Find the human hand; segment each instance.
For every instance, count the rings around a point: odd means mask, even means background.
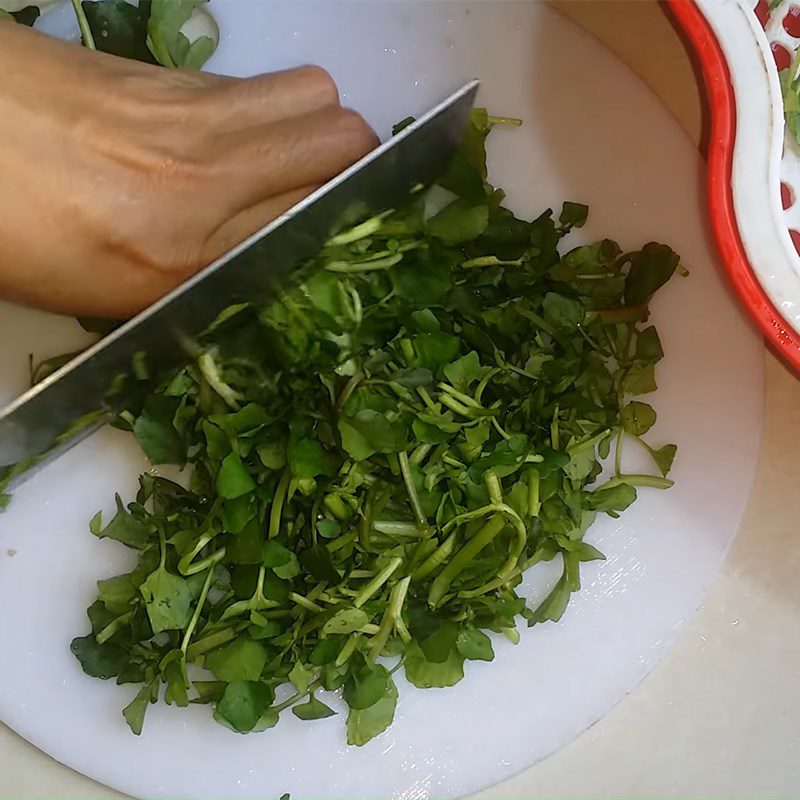
[[[326,72],[313,66],[245,79],[165,69],[86,50],[13,24],[0,22],[0,176],[0,296],[18,302],[74,315],[121,318],[136,313],[237,244],[376,146],[376,136],[357,113],[341,107],[335,85]]]

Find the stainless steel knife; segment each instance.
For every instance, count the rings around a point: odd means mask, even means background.
[[[461,138],[478,86],[473,80],[306,199],[93,346],[0,411],[0,486],[4,468],[17,464],[27,467],[14,476],[11,486],[30,474],[29,465],[41,466],[96,429],[105,419],[99,415],[86,425],[75,427],[75,421],[102,409],[114,376],[129,372],[134,358],[144,353],[150,373],[156,374],[188,360],[185,343],[207,328],[226,307],[243,302],[264,303],[293,270],[316,253],[330,236],[363,216],[396,207],[408,200],[414,188],[432,182],[443,169]],[[124,388],[120,399],[124,404]]]

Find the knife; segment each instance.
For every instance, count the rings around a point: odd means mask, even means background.
[[[208,328],[223,310],[237,303],[264,303],[297,267],[314,255],[334,233],[364,217],[403,204],[419,186],[431,183],[443,170],[461,138],[479,85],[473,80],[264,228],[39,383],[0,411],[0,501],[4,489],[11,487],[97,429],[109,419],[115,408],[123,407],[132,382],[126,381],[110,406],[107,397],[115,378],[130,373],[133,362],[146,363],[149,375],[158,375],[188,360],[186,343]]]

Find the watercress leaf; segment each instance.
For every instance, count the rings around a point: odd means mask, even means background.
[[[336,636],[328,636],[317,643],[311,652],[310,657],[310,663],[315,666],[322,666],[332,663],[338,655],[342,647],[343,639]]]
[[[320,581],[325,581],[334,584],[340,583],[341,578],[333,563],[330,552],[325,545],[319,544],[306,549],[299,555],[298,559],[301,566],[315,578]]]
[[[147,457],[155,464],[173,464],[182,465],[186,458],[186,443],[175,427],[174,421],[180,402],[178,398],[159,395],[153,395],[147,399],[142,413],[135,421],[133,431]]]
[[[332,453],[328,453],[318,441],[305,437],[296,440],[290,439],[287,451],[288,464],[293,476],[301,479],[318,477],[319,475],[332,476],[336,474],[338,466],[337,460]]]
[[[408,680],[414,685],[420,688],[445,687],[455,685],[464,677],[463,667],[464,657],[456,648],[451,649],[447,659],[442,662],[435,662],[427,660],[421,648],[416,642],[412,642],[408,647],[404,661],[405,674]]]
[[[400,370],[391,374],[390,380],[408,389],[414,389],[421,386],[426,386],[433,382],[433,374],[429,369],[422,367],[412,367]]]
[[[653,325],[638,332],[636,339],[635,352],[635,358],[639,360],[657,362],[665,355],[656,329]]]
[[[181,33],[181,28],[191,17],[196,7],[204,4],[208,0],[151,0],[151,9],[147,29],[147,46],[158,63],[168,67],[187,66],[188,50],[186,37]],[[191,65],[195,68],[199,68],[196,61],[194,56]]]
[[[305,693],[313,676],[311,672],[299,661],[296,661],[293,666],[288,675],[289,679],[299,694]]]
[[[99,645],[93,635],[73,639],[69,649],[79,661],[84,672],[89,676],[102,679],[107,679],[118,676],[127,663],[129,658],[128,653],[122,648],[115,644],[108,642]]]
[[[38,5],[32,4],[12,13],[11,11],[10,16],[18,23],[28,27],[32,27],[40,15],[41,11]]]
[[[473,350],[451,363],[446,365],[443,369],[444,374],[448,381],[457,389],[463,391],[472,383],[481,379],[488,372],[487,368],[481,366],[478,354]]]
[[[110,54],[147,63],[157,63],[146,44],[147,26],[150,14],[150,0],[140,0],[137,6],[123,0],[83,0],[81,5],[90,27],[97,49]]]
[[[335,613],[332,617],[325,622],[322,629],[323,634],[350,634],[358,630],[369,623],[370,619],[368,615],[362,609],[352,608],[343,608]]]
[[[276,470],[282,469],[286,463],[286,450],[285,445],[281,442],[270,442],[261,444],[257,446],[256,451],[263,465],[269,469]]]
[[[292,707],[292,713],[299,718],[303,720],[311,720],[327,718],[336,714],[334,710],[318,699],[312,694],[308,701],[302,704],[296,705]]]
[[[348,715],[347,724],[347,741],[349,745],[362,746],[366,744],[389,727],[393,721],[398,697],[397,689],[393,681],[389,676],[384,695],[369,707],[362,709],[351,708]]]
[[[672,467],[677,451],[677,446],[673,444],[668,444],[657,450],[649,448],[651,454],[663,477],[667,477]]]
[[[224,503],[222,509],[222,522],[223,528],[226,532],[234,535],[240,533],[250,521],[258,513],[258,507],[252,495],[244,495],[233,500],[229,500]]]
[[[588,216],[588,206],[583,204],[567,201],[563,203],[562,210],[559,217],[559,222],[561,226],[566,228],[581,227],[585,224]]]
[[[419,640],[419,645],[426,659],[431,662],[440,663],[447,661],[456,645],[456,641],[459,634],[459,625],[449,620],[442,620],[434,633]]]
[[[380,700],[387,692],[390,680],[390,676],[386,668],[379,664],[372,664],[364,663],[358,667],[351,670],[344,684],[343,697],[351,709],[366,709]]]
[[[585,314],[583,306],[579,300],[567,297],[551,292],[544,296],[542,310],[542,317],[559,331],[565,333],[572,333],[582,324]]]
[[[215,717],[235,731],[242,733],[252,731],[272,703],[274,695],[267,685],[261,682],[252,680],[237,680],[229,683],[222,697],[216,705]]]
[[[587,503],[592,510],[609,513],[621,512],[628,508],[636,499],[637,495],[635,488],[627,484],[620,484],[612,487],[600,488],[588,494]]]
[[[122,615],[128,610],[128,606],[137,594],[137,586],[133,579],[133,575],[129,573],[102,580],[97,581],[98,597],[107,610],[117,615]]]
[[[231,452],[223,459],[217,479],[216,484],[220,496],[226,499],[234,499],[255,490],[255,484],[237,453]]]
[[[528,621],[528,626],[547,621],[558,622],[565,612],[571,596],[571,590],[564,578],[561,578],[547,596],[536,609]]]
[[[441,332],[424,332],[414,337],[413,341],[415,350],[420,363],[434,374],[443,367],[453,362],[460,352],[461,344],[458,338],[449,334]]]
[[[275,539],[265,541],[263,548],[263,563],[265,567],[273,569],[279,567],[289,564],[292,559],[293,553]]]
[[[654,370],[655,366],[653,362],[645,363],[638,362],[631,365],[625,373],[622,382],[622,388],[624,393],[632,395],[639,395],[652,392],[657,389],[657,385],[655,381]]]
[[[627,305],[633,305],[649,301],[653,294],[671,278],[679,264],[679,256],[667,245],[651,242],[645,245],[642,250],[633,256],[625,283],[625,300]]]
[[[155,531],[154,527],[138,519],[126,510],[118,493],[116,497],[117,513],[108,525],[99,531],[91,530],[100,538],[109,538],[120,542],[132,548],[142,550],[152,542]]]
[[[491,641],[487,635],[482,631],[475,628],[469,628],[465,627],[460,630],[456,641],[456,645],[459,652],[463,657],[469,660],[475,660],[492,661],[494,658],[494,654]]]
[[[141,595],[145,601],[148,615],[154,635],[166,630],[181,629],[188,623],[191,611],[192,598],[190,589],[186,580],[180,576],[168,572],[163,566],[159,566],[139,587]]]
[[[261,675],[268,658],[268,651],[262,643],[246,634],[242,634],[228,644],[206,655],[205,660],[205,666],[210,670],[221,680],[230,682],[239,681],[257,681]]]
[[[440,239],[447,245],[456,245],[477,238],[487,228],[489,216],[489,210],[487,205],[474,205],[462,199],[457,199],[427,221],[427,229],[430,234]]]
[[[628,433],[635,436],[641,436],[647,432],[656,422],[656,413],[650,405],[637,401],[632,401],[625,406],[621,412],[621,419],[624,430]]]
[[[157,688],[153,683],[142,687],[131,702],[123,709],[123,715],[132,732],[136,735],[140,735],[142,731],[146,712],[149,704],[155,702],[157,698]]]
[[[375,453],[399,452],[405,448],[407,439],[405,427],[400,420],[391,421],[383,414],[372,409],[365,408],[358,411],[353,417],[340,417],[338,427],[343,447],[355,461],[365,460]]]
[[[317,521],[316,525],[318,534],[324,538],[331,539],[337,537],[341,532],[341,524],[335,520],[327,519],[322,519]]]

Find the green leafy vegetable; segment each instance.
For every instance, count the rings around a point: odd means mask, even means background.
[[[170,704],[210,704],[217,722],[239,733],[271,729],[287,709],[304,721],[334,716],[324,694],[339,690],[347,707],[347,741],[362,746],[390,726],[399,696],[391,672],[400,668],[417,688],[453,686],[480,661],[494,660],[496,633],[516,642],[518,625],[557,622],[566,612],[586,564],[604,557],[583,538],[599,513],[617,517],[645,490],[669,487],[675,445],[652,448],[641,438],[657,421],[653,408],[632,397],[653,391],[662,348],[655,328],[646,324],[650,297],[678,270],[679,257],[664,245],[652,243],[632,253],[607,239],[559,254],[560,239],[587,219],[585,205],[566,203],[557,218],[548,210],[530,223],[514,216],[487,180],[484,140],[492,126],[509,122],[475,110],[460,149],[438,186],[400,209],[362,221],[334,236],[281,297],[262,307],[235,307],[202,339],[199,357],[163,380],[122,416],[152,461],[185,464],[182,485],[145,473],[136,497],[104,527],[99,513],[90,523],[91,533],[135,548],[140,561],[130,572],[101,581],[89,614],[91,634],[73,641],[73,651],[88,674],[141,687],[123,714],[134,733],[141,732],[147,707],[161,696]],[[147,22],[150,48],[162,63],[177,64],[183,51],[179,31],[197,2],[153,2]],[[147,12],[85,4],[95,35],[106,20],[113,47],[129,47]],[[518,592],[526,570],[552,558],[564,563],[556,586],[532,609]],[[622,455],[626,446],[646,447],[657,475],[627,474]],[[190,682],[187,675],[200,666],[215,679]]]

